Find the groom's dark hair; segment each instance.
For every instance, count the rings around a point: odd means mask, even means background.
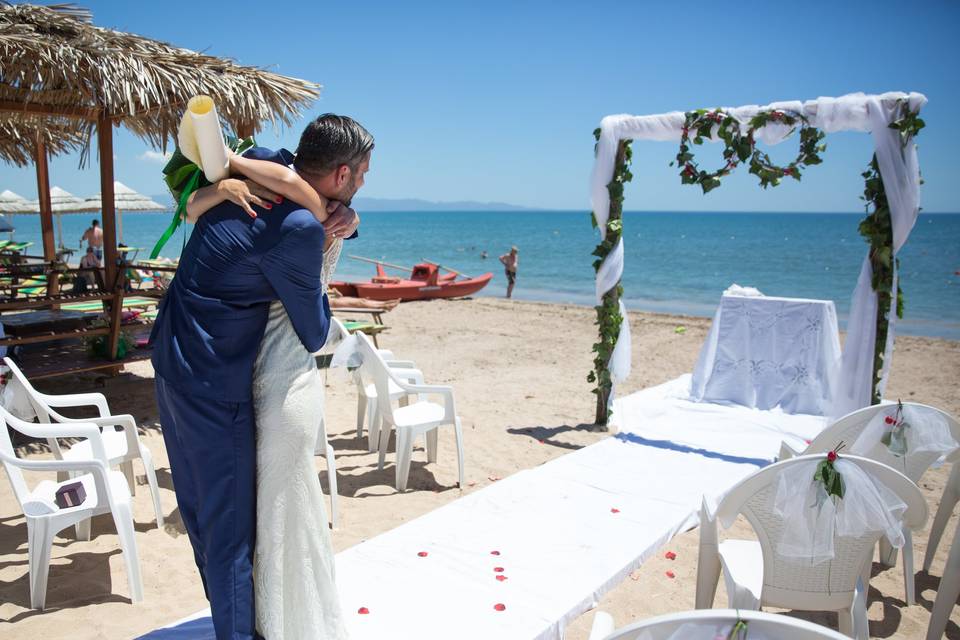
[[[302,134],[296,153],[294,165],[298,171],[320,175],[325,175],[342,165],[348,165],[353,171],[374,146],[374,140],[372,135],[352,118],[328,113],[318,117],[307,126]]]

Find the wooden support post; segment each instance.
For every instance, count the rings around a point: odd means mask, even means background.
[[[49,175],[48,154],[42,137],[38,134],[36,140],[36,153],[35,160],[37,179],[38,200],[39,204],[44,259],[50,267],[56,258],[56,252]],[[47,295],[56,295],[59,291],[59,274],[48,267],[47,271]]]
[[[609,420],[609,404],[611,390],[604,387],[600,370],[596,371],[598,387],[595,423],[605,430]],[[610,237],[614,232],[610,231],[609,226],[610,221],[622,219],[623,202],[622,197],[616,197],[611,193],[608,222],[606,237],[614,242],[619,239],[620,232],[616,232],[616,237]],[[615,160],[613,176],[611,184],[615,182],[623,170],[626,160],[626,152],[629,141],[621,140],[618,145]],[[612,289],[604,294],[601,305],[605,307],[611,305],[619,311],[619,281]],[[603,366],[604,371],[609,371],[609,362]],[[601,332],[600,338],[601,342],[605,339]],[[615,347],[617,337],[614,337],[613,343]],[[598,310],[598,317],[604,312]]]
[[[108,345],[108,354],[111,359],[115,359],[119,342],[121,313],[123,293],[123,274],[118,264],[115,212],[112,130],[113,121],[102,114],[97,125],[98,151],[100,166],[101,197],[105,278],[106,290],[114,294],[110,309],[110,331]]]
[[[240,139],[243,139],[254,135],[254,126],[249,123],[238,123],[236,130],[237,137]]]

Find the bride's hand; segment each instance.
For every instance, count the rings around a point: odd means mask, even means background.
[[[228,178],[217,182],[217,189],[224,199],[234,203],[244,209],[250,217],[256,218],[257,214],[253,209],[251,204],[268,210],[272,208],[273,204],[282,202],[282,198],[273,192],[250,180]]]

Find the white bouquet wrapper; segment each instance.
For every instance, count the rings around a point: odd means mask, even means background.
[[[896,447],[887,447],[893,456],[909,458],[913,456],[932,454],[937,458],[950,453],[957,449],[960,445],[953,437],[946,418],[942,413],[931,408],[904,404],[902,418],[910,426],[903,430],[906,452],[902,455]],[[885,434],[891,430],[892,426],[886,422],[886,418],[895,418],[897,413],[897,404],[890,404],[870,421],[850,448],[852,454],[868,457],[872,449],[880,444]]]
[[[209,96],[199,95],[190,99],[178,130],[178,146],[181,153],[203,170],[206,179],[213,183],[229,176],[229,164],[228,151],[224,141],[220,122],[213,99]]]
[[[828,496],[821,482],[813,480],[820,459],[816,459],[791,466],[781,474],[774,502],[775,513],[783,519],[783,534],[777,546],[777,552],[784,557],[797,559],[815,565],[835,558],[834,543],[836,537],[858,537],[878,532],[886,536],[892,547],[901,548],[904,543],[902,524],[907,505],[886,486],[872,478],[854,463],[838,458],[833,465],[842,476],[845,489],[843,499]]]

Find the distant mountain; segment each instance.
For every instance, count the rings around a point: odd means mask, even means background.
[[[405,211],[419,211],[423,212],[434,211],[532,211],[537,209],[499,202],[460,201],[440,202],[408,198],[400,199],[359,197],[354,200],[354,207],[361,212],[378,211],[400,212]],[[150,198],[161,204],[169,204],[170,208],[174,208],[174,203],[170,193],[151,195]]]
[[[499,202],[457,201],[441,202],[407,198],[399,199],[358,197],[354,201],[354,207],[361,211],[512,211],[535,210],[531,208]]]

